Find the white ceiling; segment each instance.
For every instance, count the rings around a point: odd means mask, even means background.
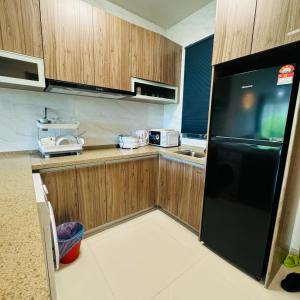
[[[179,22],[183,19],[195,12],[213,0],[108,0],[111,2],[155,24],[165,29],[167,29]]]

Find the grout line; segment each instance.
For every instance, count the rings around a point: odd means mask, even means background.
[[[184,276],[187,272],[198,264],[201,259],[202,261],[202,257],[199,257],[194,263],[190,265],[186,268],[179,274],[173,279],[164,287],[155,294],[151,299],[154,299],[161,293],[165,290],[166,290],[180,278]]]

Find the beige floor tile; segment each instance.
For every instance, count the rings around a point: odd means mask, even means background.
[[[250,300],[251,298],[249,291],[245,292],[239,285],[234,285],[224,277],[224,275],[219,273],[218,270],[210,267],[209,262],[205,261],[201,261],[188,270],[176,280],[173,283],[154,298],[156,300],[202,300]]]
[[[215,254],[200,243],[195,235],[161,211],[154,211],[102,232],[84,240],[82,244],[82,251],[78,260],[72,264],[61,269],[56,275],[56,279],[58,294],[58,300],[96,299],[141,300],[153,299],[158,300],[272,300],[300,300],[300,293],[293,294],[284,292],[280,287],[280,282],[288,272],[300,272],[300,268],[294,269],[282,268],[267,291],[262,285]]]
[[[105,300],[110,300],[114,299],[113,295],[103,274],[95,262],[94,258],[85,241],[83,241],[81,245],[81,252],[79,258],[71,264],[62,266],[59,271],[55,272],[55,277],[58,300],[94,300],[98,299]]]
[[[157,210],[155,214],[149,214],[149,220],[154,223],[161,227],[161,229],[181,243],[188,247],[199,246],[199,236],[189,230],[179,223],[165,214],[164,212]]]
[[[134,300],[146,300],[151,298],[196,262],[204,258],[203,252],[199,249],[187,247],[180,243],[154,223],[147,219],[143,222],[140,222],[138,226],[114,232],[109,236],[104,239],[96,239],[88,240],[88,244],[94,255],[98,263],[101,267],[117,299],[123,300],[127,299]]]
[[[282,290],[280,286],[281,281],[291,269],[282,268],[272,283],[269,289],[265,289],[263,285],[239,270],[203,246],[206,253],[204,262],[200,262],[194,267],[185,272],[167,288],[154,298],[156,300],[176,300],[187,299],[191,300],[195,299],[216,300],[238,300],[242,299],[257,300],[292,300],[300,299],[299,293],[288,293]],[[297,268],[293,270],[297,273]]]
[[[110,237],[111,235],[121,231],[133,229],[135,229],[138,224],[145,221],[148,217],[148,215],[150,215],[156,212],[157,211],[153,211],[141,216],[133,218],[133,219],[125,221],[124,222],[117,225],[115,225],[101,232],[91,236],[86,239],[89,240],[99,240],[107,238],[105,237]]]

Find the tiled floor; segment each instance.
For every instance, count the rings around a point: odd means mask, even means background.
[[[81,254],[77,261],[60,269],[56,274],[58,300],[94,299],[143,300],[151,299],[158,300],[242,300],[285,300],[300,299],[300,293],[290,294],[281,290],[279,283],[289,270],[282,268],[272,284],[270,290],[266,290],[260,284],[221,259],[202,245],[194,234],[163,213],[157,210],[112,228],[83,241]]]

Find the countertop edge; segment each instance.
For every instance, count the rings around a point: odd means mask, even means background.
[[[88,164],[107,161],[127,159],[146,156],[157,155],[161,155],[167,157],[171,157],[178,160],[182,162],[190,162],[194,164],[198,164],[205,167],[206,162],[206,158],[197,158],[188,156],[181,154],[176,153],[176,151],[186,149],[190,149],[191,146],[182,145],[184,146],[169,148],[161,148],[153,146],[147,146],[132,150],[111,148],[113,149],[85,150],[82,155],[75,156],[71,156],[48,158],[43,158],[36,154],[32,154],[31,157],[32,170],[35,171],[46,169],[79,165]],[[197,147],[192,148],[196,149],[203,152],[204,148]]]

